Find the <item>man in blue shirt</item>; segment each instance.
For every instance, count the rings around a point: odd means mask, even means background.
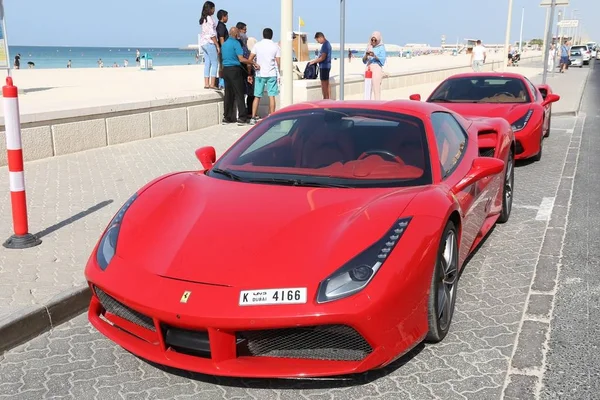
[[[565,40],[563,45],[561,47],[560,68],[560,73],[564,73],[565,69],[567,69],[570,60],[569,59],[569,41]]]
[[[223,44],[221,49],[223,69],[223,77],[225,82],[224,105],[224,113],[223,124],[234,123],[237,121],[238,125],[249,124],[249,119],[247,113],[245,101],[245,80],[251,81],[251,77],[245,78],[245,68],[242,64],[251,64],[248,59],[243,56],[243,49],[239,39],[239,31],[235,26],[229,30],[229,37]]]
[[[329,41],[327,40],[322,32],[318,32],[314,35],[317,42],[321,44],[320,55],[315,59],[308,63],[312,65],[318,63],[319,65],[319,72],[321,83],[323,99],[330,99],[330,86],[329,81],[331,66],[331,59],[332,47]]]

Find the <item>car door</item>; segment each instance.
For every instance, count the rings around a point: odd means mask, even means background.
[[[435,112],[430,115],[435,136],[443,182],[450,191],[467,175],[471,168],[474,158],[478,157],[478,150],[476,141],[469,143],[469,137],[465,129],[450,112]],[[460,206],[460,212],[463,220],[461,236],[460,257],[461,263],[465,259],[480,230],[487,215],[491,203],[492,195],[489,190],[491,179],[487,178],[474,183],[456,194],[455,197]]]

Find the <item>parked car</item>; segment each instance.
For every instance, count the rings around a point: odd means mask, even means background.
[[[450,329],[458,289],[457,284],[465,261],[496,223],[508,221],[513,200],[515,139],[510,124],[502,118],[465,118],[437,104],[402,101],[327,101],[293,105],[268,116],[255,125],[218,160],[214,147],[203,147],[195,151],[203,170],[174,172],[156,179],[135,193],[113,218],[91,256],[85,272],[92,291],[88,319],[103,334],[127,350],[151,362],[200,373],[240,377],[309,377],[358,373],[385,366],[423,341],[440,342]]]
[[[575,45],[571,47],[571,51],[573,52],[573,51],[577,50],[581,53],[583,65],[588,65],[591,59],[591,51],[588,47],[587,45]]]
[[[584,57],[581,50],[579,49],[575,49],[571,48],[570,55],[571,67],[578,67],[582,68],[584,64]],[[588,62],[589,64],[589,59]]]

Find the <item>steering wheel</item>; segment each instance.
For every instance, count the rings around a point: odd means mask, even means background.
[[[506,92],[500,92],[495,94],[494,93],[493,97],[497,97],[501,95],[504,95],[509,96],[514,98],[515,97],[512,93]]]
[[[404,163],[400,157],[388,151],[379,149],[374,149],[372,150],[368,150],[361,154],[358,158],[358,160],[361,160],[371,155],[378,155],[385,159],[386,158],[396,162],[403,165]]]

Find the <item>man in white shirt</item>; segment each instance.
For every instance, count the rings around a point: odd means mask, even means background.
[[[258,120],[257,114],[260,101],[266,89],[269,100],[269,114],[274,112],[276,107],[275,97],[279,94],[279,88],[278,81],[280,66],[280,48],[276,43],[272,41],[273,35],[273,30],[269,28],[263,29],[263,40],[255,44],[251,51],[249,61],[255,63],[256,74],[256,78],[254,94],[255,98],[253,102],[251,124],[255,124]]]
[[[486,53],[486,48],[481,44],[481,40],[477,40],[476,45],[472,51],[471,57],[471,61],[472,67],[475,72],[479,72],[485,62],[487,54]]]

